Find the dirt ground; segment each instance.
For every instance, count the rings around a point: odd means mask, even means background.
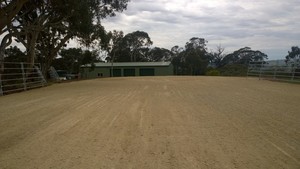
[[[218,169],[272,169],[300,169],[300,85],[244,78],[210,77],[137,77],[135,78],[114,78],[87,80],[76,82],[56,84],[42,88],[0,97],[0,168],[45,169],[49,168],[80,169],[113,168],[124,169],[128,168],[143,169],[164,169],[168,168],[189,169],[197,168]]]

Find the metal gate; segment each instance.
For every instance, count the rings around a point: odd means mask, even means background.
[[[247,75],[249,77],[253,76],[255,77],[259,77],[259,79],[270,79],[283,81],[287,81],[300,82],[300,63],[296,62],[291,64],[286,63],[282,60],[279,60],[275,61],[262,61],[250,62],[248,66],[248,70]]]
[[[46,83],[46,81],[40,69],[40,64],[35,64],[35,65],[31,67],[29,63],[8,62],[4,62],[3,64],[4,68],[0,72],[0,95],[3,95],[15,92],[22,91],[30,89],[44,86]]]

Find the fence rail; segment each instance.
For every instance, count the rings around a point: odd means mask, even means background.
[[[248,70],[247,75],[249,77],[257,77],[260,79],[270,79],[274,80],[285,81],[300,82],[300,63],[289,64],[285,64],[281,62],[280,63],[275,61],[271,62],[265,61],[262,61],[258,62],[250,62],[248,66]]]
[[[22,91],[30,89],[44,86],[46,83],[46,81],[40,70],[40,64],[36,64],[32,66],[28,63],[9,62],[5,62],[1,65],[3,66],[1,70],[0,71],[0,95],[3,95],[11,93],[16,92]]]

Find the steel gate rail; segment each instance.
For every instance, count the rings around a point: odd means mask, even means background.
[[[4,62],[3,64],[4,68],[0,72],[0,95],[3,95],[16,92],[44,86],[47,83],[40,69],[40,64],[35,64],[35,65],[31,67],[29,63],[19,62]]]
[[[279,61],[262,61],[250,62],[248,66],[248,70],[247,75],[249,77],[259,77],[259,79],[270,79],[274,80],[285,81],[300,82],[300,62],[296,62],[291,64],[288,64],[281,60],[277,60]]]

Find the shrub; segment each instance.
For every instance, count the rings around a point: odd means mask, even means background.
[[[247,76],[247,65],[237,64],[230,64],[228,65],[227,65],[221,68],[219,68],[220,74],[223,76]]]
[[[219,71],[215,69],[210,69],[212,70],[208,70],[206,73],[207,76],[219,76],[220,74],[220,72]]]

